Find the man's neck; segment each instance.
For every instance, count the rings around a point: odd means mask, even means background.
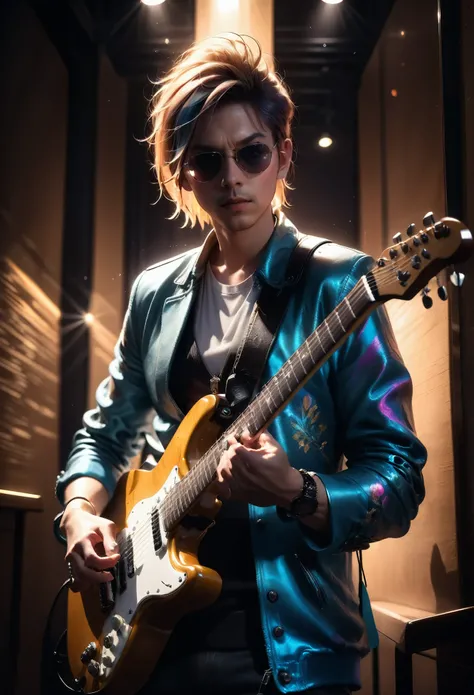
[[[218,242],[210,259],[212,270],[216,278],[224,284],[238,284],[254,273],[258,266],[261,251],[266,245],[272,234],[275,224],[272,210],[268,209],[268,214],[263,215],[257,223],[251,228],[239,231],[229,231],[217,226],[215,230]]]

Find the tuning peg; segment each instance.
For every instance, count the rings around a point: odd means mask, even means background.
[[[393,242],[394,244],[401,243],[402,241],[402,237],[401,233],[398,233],[393,236]]]
[[[459,273],[455,271],[450,275],[450,279],[453,285],[457,287],[461,287],[462,286],[465,279],[465,275],[463,273]]]
[[[422,261],[419,255],[414,255],[411,260],[412,267],[417,270],[420,269]]]
[[[442,286],[438,287],[438,294],[439,298],[443,301],[446,301],[448,298],[448,294],[447,289],[445,286]]]
[[[430,291],[429,287],[427,285],[422,291],[421,293],[422,299],[423,304],[426,309],[430,309],[431,308],[433,304],[433,300],[427,295]]]
[[[409,225],[409,226],[407,229],[407,236],[410,237],[416,232],[416,225],[413,223]]]
[[[423,304],[426,309],[430,309],[432,307],[433,303],[433,302],[432,298],[427,295],[423,295],[422,300]]]
[[[436,239],[438,240],[442,238],[445,238],[449,236],[451,232],[450,228],[445,224],[442,222],[438,222],[435,226],[434,234]]]
[[[424,216],[423,220],[423,224],[426,228],[427,227],[435,225],[435,218],[433,212],[429,212]]]

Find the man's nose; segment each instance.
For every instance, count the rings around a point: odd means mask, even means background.
[[[242,171],[232,155],[225,155],[224,157],[221,175],[221,185],[232,188],[241,184],[242,182]]]

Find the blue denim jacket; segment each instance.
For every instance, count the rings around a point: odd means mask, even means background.
[[[331,536],[329,544],[321,548],[314,533],[302,523],[281,521],[274,507],[262,508],[250,505],[249,512],[264,634],[270,665],[281,690],[288,693],[328,684],[360,685],[360,658],[368,652],[367,636],[351,574],[352,551],[387,537],[398,537],[406,534],[424,496],[422,469],[426,461],[426,450],[415,435],[411,407],[412,383],[401,358],[384,309],[378,307],[298,392],[269,428],[295,467],[316,471],[326,486],[330,508]],[[57,496],[62,501],[65,486],[77,477],[88,475],[101,481],[112,495],[117,481],[141,446],[143,432],[153,430],[166,448],[183,416],[168,391],[169,366],[216,235],[212,232],[201,247],[148,268],[135,280],[123,328],[110,369],[110,375],[97,389],[97,407],[84,415],[83,428],[77,432],[65,470],[57,478]],[[318,249],[305,275],[303,292],[293,297],[267,361],[263,381],[267,381],[373,265],[373,260],[361,253],[329,242]],[[259,281],[280,288],[284,282],[287,260],[300,234],[282,214],[256,271]]]

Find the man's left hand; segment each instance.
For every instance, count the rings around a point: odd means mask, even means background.
[[[247,431],[243,433],[239,441],[233,436],[228,438],[229,448],[222,456],[217,471],[217,479],[212,486],[212,490],[223,499],[232,498],[258,506],[266,507],[275,505],[282,506],[289,506],[292,500],[302,491],[303,483],[301,474],[291,466],[285,451],[268,432],[264,431],[257,437],[252,439]]]

